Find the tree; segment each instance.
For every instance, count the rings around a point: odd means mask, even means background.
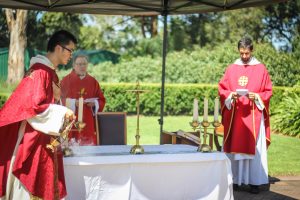
[[[82,26],[80,29],[80,33],[78,38],[79,42],[77,46],[77,48],[82,49],[89,49],[87,50],[96,49],[100,49],[103,47],[103,43],[101,39],[102,37],[102,35],[100,31],[97,27],[93,26]]]
[[[6,9],[5,11],[8,28],[10,35],[9,57],[8,60],[8,75],[7,82],[10,84],[17,83],[23,77],[24,73],[24,51],[26,47],[27,42],[26,31],[27,17],[28,11],[24,10],[20,10]]]
[[[58,12],[48,12],[30,11],[29,16],[29,20],[27,32],[28,36],[28,47],[41,50],[46,50],[47,42],[50,36],[55,32],[62,29],[69,31],[77,37],[79,37],[80,32],[80,28],[83,24],[84,16],[79,14],[75,14]]]
[[[41,21],[42,18],[45,13],[46,12],[40,11],[28,11],[28,17],[26,35],[27,33],[27,47],[33,49],[38,49],[44,51],[46,47],[46,42],[48,38],[48,36],[46,33],[46,28],[45,24],[42,24]]]
[[[177,51],[183,50],[187,43],[186,37],[187,35],[184,29],[185,29],[184,26],[185,25],[183,20],[178,17],[173,17],[172,19],[171,17],[170,28],[170,36],[171,48]]]
[[[264,18],[264,12],[263,8],[243,8],[245,9],[236,10],[229,12],[220,13],[219,20],[215,23],[219,23],[219,29],[212,29],[212,31],[219,31],[214,34],[219,35],[217,42],[221,42],[225,40],[236,43],[240,38],[246,35],[250,36],[254,41],[258,42],[262,41],[262,33],[265,27],[266,26],[262,23]]]
[[[140,18],[140,21],[135,21],[138,23],[140,23],[142,34],[144,38],[147,38],[147,35],[150,35],[151,38],[156,37],[158,33],[158,16],[142,16],[137,18]]]
[[[292,43],[295,39],[295,38],[299,36],[300,32],[300,0],[290,0],[290,1],[269,6],[265,7],[266,13],[265,22],[267,26],[265,30],[265,35],[262,37],[266,37],[272,40],[272,39],[276,42],[281,42],[287,45],[282,45],[282,50],[293,50]]]
[[[95,26],[100,30],[100,34],[101,38],[99,38],[99,43],[101,44],[101,48],[103,48],[120,53],[121,52],[135,47],[139,40],[143,38],[140,28],[137,24],[133,17],[125,16],[94,16]]]
[[[208,40],[207,36],[206,35],[206,31],[205,26],[210,20],[213,15],[211,13],[207,14],[204,14],[201,13],[197,14],[187,15],[183,16],[183,20],[185,21],[185,30],[187,34],[188,34],[190,39],[190,43],[193,45],[198,45],[201,47],[205,46],[207,44]]]
[[[1,29],[0,34],[0,48],[7,47],[8,47],[9,43],[9,33],[6,21],[6,17],[4,9],[1,9],[0,7],[0,31]]]

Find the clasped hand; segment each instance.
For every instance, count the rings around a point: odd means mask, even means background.
[[[252,101],[257,99],[258,98],[258,94],[253,92],[249,92],[246,96],[251,100],[252,100]],[[231,92],[231,97],[232,99],[236,99],[240,97],[242,95],[240,95],[236,92]]]

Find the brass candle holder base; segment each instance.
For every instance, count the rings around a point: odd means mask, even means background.
[[[211,152],[211,147],[209,145],[205,144],[201,144],[201,146],[200,144],[197,150],[199,152],[203,152],[208,153],[206,152]]]
[[[132,146],[132,147],[130,151],[131,154],[143,154],[144,152],[144,148],[140,145],[136,145]]]

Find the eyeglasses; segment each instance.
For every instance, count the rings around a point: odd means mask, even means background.
[[[72,54],[73,54],[73,51],[75,50],[73,50],[61,45],[58,46],[60,46],[64,49],[68,51]]]
[[[83,65],[83,67],[88,65],[88,63],[75,63],[75,65],[82,67]]]

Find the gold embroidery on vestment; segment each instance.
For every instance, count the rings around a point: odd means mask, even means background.
[[[238,80],[238,84],[241,86],[246,86],[248,83],[248,77],[246,76],[241,76]]]

